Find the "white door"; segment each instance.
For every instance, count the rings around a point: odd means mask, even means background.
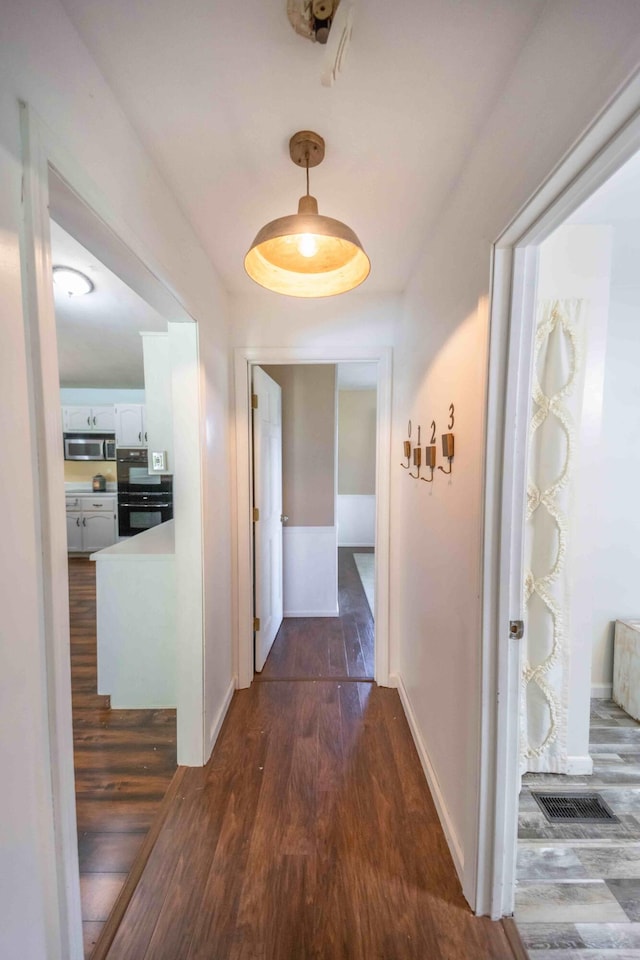
[[[253,409],[254,505],[259,512],[259,519],[254,522],[255,592],[255,616],[261,621],[255,633],[255,670],[261,672],[283,618],[283,571],[282,500],[282,445],[281,388],[260,367],[255,367],[253,373],[253,393],[257,400],[257,408]]]

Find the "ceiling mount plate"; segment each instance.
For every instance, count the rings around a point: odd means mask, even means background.
[[[292,136],[289,143],[289,150],[292,161],[296,164],[302,167],[306,167],[308,161],[308,167],[311,168],[320,164],[324,158],[325,152],[325,143],[323,138],[315,132],[309,131],[300,131]]]

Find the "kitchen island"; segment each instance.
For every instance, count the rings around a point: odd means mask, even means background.
[[[174,521],[170,520],[132,537],[92,554],[90,559],[96,562],[98,694],[110,695],[112,708],[125,709],[171,708],[176,706],[176,606]]]

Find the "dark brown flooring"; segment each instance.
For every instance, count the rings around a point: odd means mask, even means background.
[[[187,769],[179,798],[172,806],[108,955],[109,960],[439,960],[506,960],[513,956],[500,924],[473,917],[465,903],[396,691],[370,683],[323,681],[257,683],[235,695],[210,762],[204,769]]]
[[[256,675],[255,680],[342,678],[367,680],[374,678],[374,623],[352,553],[373,552],[372,548],[338,548],[338,570],[339,618],[285,618],[277,635],[262,672]]]
[[[90,955],[176,770],[176,720],[174,710],[111,710],[108,697],[97,696],[95,563],[83,558],[69,559],[69,580],[75,776],[83,924],[86,957]]]
[[[179,795],[168,810],[156,843],[109,952],[107,960],[509,960],[514,957],[501,925],[473,917],[464,901],[445,840],[396,691],[352,679],[282,679],[293,671],[307,677],[327,671],[373,670],[373,625],[349,550],[341,554],[341,620],[286,621],[262,678],[281,682],[259,682],[235,694],[212,756],[205,769],[185,769]]]

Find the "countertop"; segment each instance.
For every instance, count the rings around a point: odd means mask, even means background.
[[[91,481],[84,483],[65,483],[65,496],[72,496],[78,495],[89,496],[103,496],[107,495],[114,496],[117,492],[117,484],[114,482],[107,482],[107,490],[98,492],[93,491]]]
[[[150,529],[90,555],[90,560],[97,561],[116,561],[157,560],[173,558],[175,553],[174,520],[169,520]]]

